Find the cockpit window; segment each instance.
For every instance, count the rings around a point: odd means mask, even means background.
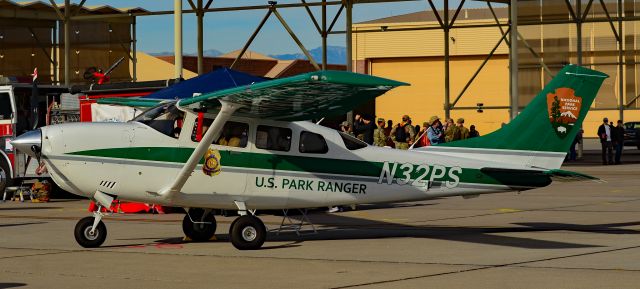
[[[351,150],[355,150],[363,148],[369,146],[364,142],[354,137],[342,132],[339,132],[340,135],[347,149]]]
[[[158,105],[144,112],[132,120],[133,121],[142,123],[166,135],[174,138],[178,138],[182,128],[184,113],[175,106],[175,102]]]

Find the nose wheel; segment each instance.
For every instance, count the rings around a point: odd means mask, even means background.
[[[258,218],[252,215],[245,215],[237,218],[232,224],[230,228],[229,235],[232,243],[234,247],[240,250],[255,250],[261,248],[266,239],[267,232],[264,223]]]
[[[100,218],[94,217],[89,216],[82,219],[77,223],[75,227],[74,234],[76,240],[79,245],[85,248],[94,248],[99,247],[103,244],[106,239],[107,233],[106,227]]]

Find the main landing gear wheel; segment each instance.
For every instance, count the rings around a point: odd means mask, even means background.
[[[0,158],[0,194],[4,193],[5,188],[10,186],[12,185],[12,181],[11,174],[9,169],[9,165],[4,161]]]
[[[240,250],[255,250],[261,248],[266,239],[266,229],[262,221],[257,217],[250,215],[245,215],[237,218],[232,224],[230,228],[229,235],[232,243],[234,247]]]
[[[106,227],[102,221],[99,221],[94,231],[93,228],[95,217],[90,216],[82,219],[77,223],[75,227],[74,234],[76,240],[79,245],[85,248],[94,248],[98,247],[102,245],[106,239],[107,233]]]
[[[212,211],[207,211],[205,216],[205,210],[201,209],[190,209],[188,213],[184,216],[182,224],[183,231],[185,236],[196,242],[202,242],[210,240],[214,235],[217,227],[215,217]]]

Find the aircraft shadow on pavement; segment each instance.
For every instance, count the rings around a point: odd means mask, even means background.
[[[21,287],[27,286],[27,284],[25,283],[0,283],[0,289],[5,289]]]
[[[586,225],[555,223],[534,222],[512,223],[516,225],[534,228],[538,231],[561,231],[559,230],[591,233],[614,234],[640,234],[638,230],[619,228],[621,227],[640,226],[640,221],[635,222],[615,223],[604,224]]]
[[[363,219],[337,214],[326,214],[321,217],[315,214],[310,217],[316,226],[327,226],[336,228],[318,229],[318,234],[310,234],[299,236],[292,232],[278,234],[271,232],[266,242],[273,241],[288,241],[301,240],[305,241],[326,240],[359,239],[404,238],[419,238],[443,240],[532,249],[563,249],[578,248],[601,247],[596,245],[533,239],[526,237],[505,236],[498,234],[571,230],[576,229],[587,232],[602,232],[602,230],[588,230],[589,226],[581,226],[569,224],[558,224],[551,226],[541,223],[530,223],[508,227],[480,227],[450,226],[416,225],[401,224],[367,219]],[[227,238],[225,234],[218,234],[218,238]]]
[[[34,210],[47,210],[64,209],[61,207],[54,207],[48,206],[46,207],[18,207],[4,208],[0,208],[0,211],[15,211]]]
[[[48,222],[26,222],[28,223],[24,223],[6,224],[0,224],[0,228],[10,227],[21,226],[35,225],[40,224],[45,224]],[[1,286],[0,289],[2,288]]]
[[[310,231],[303,231],[303,235],[299,236],[294,232],[286,230],[276,235],[277,227],[272,225],[265,246],[261,249],[282,249],[301,246],[305,241],[336,240],[361,239],[359,240],[393,238],[418,238],[442,240],[530,249],[565,249],[602,247],[603,246],[559,241],[542,240],[526,237],[505,236],[500,234],[545,232],[554,231],[574,231],[590,233],[623,234],[636,234],[640,232],[635,230],[617,228],[622,227],[640,225],[640,222],[634,222],[610,224],[582,225],[555,223],[515,223],[511,226],[505,227],[476,227],[454,226],[419,225],[400,224],[368,219],[363,219],[342,214],[311,214],[310,217],[317,229],[318,234],[308,234]],[[107,247],[120,247],[155,244],[179,244],[190,243],[181,237],[161,239],[157,238],[133,239],[126,240],[140,240],[142,244],[132,244],[120,246],[103,246]],[[213,243],[222,242],[228,242],[229,238],[227,233],[216,234],[216,240],[208,241]],[[284,244],[270,246],[269,242],[288,242]],[[299,218],[292,215],[292,219]]]

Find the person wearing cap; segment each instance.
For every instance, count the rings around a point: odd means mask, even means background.
[[[407,114],[402,117],[402,122],[398,124],[392,129],[391,134],[391,138],[394,140],[395,146],[398,149],[407,150],[412,143],[415,137],[415,132],[413,128],[410,123],[410,118]]]
[[[378,118],[377,121],[377,127],[374,132],[374,145],[377,146],[382,147],[386,146],[386,143],[387,137],[385,133],[385,120],[382,118]]]
[[[464,128],[464,118],[458,118],[457,121],[457,126],[459,131],[460,137],[460,139],[465,139],[469,138],[469,128],[468,130],[465,126]]]
[[[454,121],[451,117],[446,120],[445,131],[444,129],[445,138],[445,142],[449,142],[453,141],[461,139],[460,138],[460,132],[458,128],[454,123]]]
[[[427,131],[427,136],[429,140],[432,145],[436,145],[442,143],[443,143],[444,131],[443,133],[442,125],[438,116],[432,116],[429,121],[430,125]]]
[[[608,118],[605,117],[603,120],[603,124],[600,125],[597,132],[601,143],[602,151],[602,159],[603,165],[613,164],[613,157],[612,134],[612,129],[609,124]]]
[[[341,132],[348,134],[352,136],[354,136],[353,132],[351,128],[351,126],[348,121],[343,121],[340,126],[340,127]]]

